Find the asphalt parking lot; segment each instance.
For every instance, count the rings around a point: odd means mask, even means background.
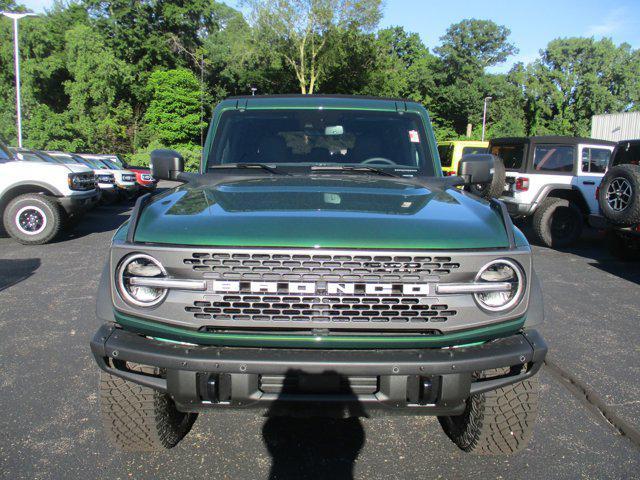
[[[96,208],[75,229],[52,244],[35,247],[21,246],[8,237],[0,238],[0,353],[2,372],[0,379],[0,477],[5,478],[269,478],[344,478],[460,478],[480,475],[485,478],[637,478],[640,471],[640,446],[618,431],[592,404],[594,394],[628,426],[640,430],[640,264],[617,262],[602,248],[600,235],[591,231],[578,246],[565,253],[534,246],[536,267],[543,284],[547,319],[542,331],[550,347],[549,360],[565,374],[594,393],[587,400],[559,379],[557,369],[542,370],[542,405],[533,440],[526,451],[514,457],[496,458],[472,456],[459,451],[443,434],[435,418],[399,417],[355,420],[259,418],[249,414],[201,414],[192,432],[173,450],[155,454],[125,454],[111,449],[101,431],[97,394],[98,371],[87,345],[98,325],[94,315],[95,293],[113,231],[128,217],[130,204]]]

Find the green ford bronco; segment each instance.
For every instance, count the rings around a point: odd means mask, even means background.
[[[450,439],[464,451],[504,455],[524,448],[530,438],[538,408],[538,373],[548,347],[535,328],[544,320],[541,289],[532,265],[531,249],[498,200],[480,198],[466,191],[472,186],[490,184],[495,157],[487,154],[465,156],[455,176],[443,176],[429,116],[421,105],[405,100],[339,96],[298,96],[230,97],[214,110],[199,172],[185,174],[179,153],[157,149],[150,157],[154,177],[181,182],[179,187],[137,200],[130,219],[115,234],[98,292],[97,315],[102,323],[90,346],[101,370],[100,391],[102,417],[111,440],[129,452],[173,447],[187,434],[200,411],[245,411],[267,415],[369,416],[380,414],[436,415]]]

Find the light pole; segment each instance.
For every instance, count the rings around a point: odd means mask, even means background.
[[[16,95],[16,106],[17,128],[18,147],[22,148],[22,129],[21,108],[20,85],[19,47],[18,46],[18,21],[22,18],[29,16],[38,16],[33,13],[21,13],[5,12],[1,12],[1,14],[13,20],[14,32],[14,59],[15,73]]]
[[[482,136],[481,140],[484,141],[485,135],[486,122],[487,106],[488,102],[493,99],[492,98],[491,96],[488,96],[484,98],[483,118],[482,127]]]

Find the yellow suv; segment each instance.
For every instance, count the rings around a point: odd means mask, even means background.
[[[463,155],[474,154],[487,153],[489,143],[482,141],[446,141],[439,143],[438,148],[441,164],[444,175],[456,175],[459,161]]]

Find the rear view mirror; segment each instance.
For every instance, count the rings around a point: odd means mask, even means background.
[[[151,152],[150,170],[153,177],[159,180],[178,180],[178,175],[184,171],[184,160],[181,154],[173,150],[167,149],[156,149]]]
[[[465,181],[465,184],[481,184],[490,183],[492,179],[495,160],[494,156],[490,154],[471,154],[463,156],[458,165],[458,175],[462,177]]]
[[[333,126],[329,126],[325,127],[325,131],[324,135],[327,136],[339,136],[344,134],[344,129],[342,125],[337,125]]]

